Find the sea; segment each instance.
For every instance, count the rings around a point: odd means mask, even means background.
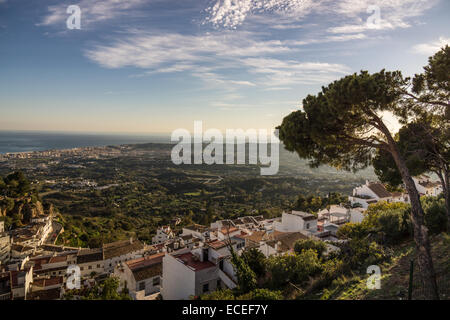
[[[166,143],[170,142],[170,136],[167,134],[134,134],[80,133],[58,132],[26,131],[0,131],[0,154],[22,152],[67,149],[81,147],[105,146],[112,145],[151,143]]]

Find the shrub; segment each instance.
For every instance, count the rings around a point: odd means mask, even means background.
[[[256,289],[244,295],[237,297],[237,300],[283,300],[283,296],[281,292],[282,291],[272,291],[268,289]]]
[[[446,213],[445,200],[444,198],[428,197],[422,197],[421,200],[424,211],[425,224],[431,233],[435,233],[436,234],[446,230],[447,217]]]
[[[263,277],[266,273],[266,258],[263,253],[256,249],[257,248],[252,248],[248,250],[247,250],[242,253],[241,257],[244,261],[256,275],[259,278]]]
[[[275,288],[279,288],[290,282],[298,284],[304,283],[309,277],[315,275],[321,270],[321,266],[317,252],[311,249],[302,251],[300,254],[289,254],[281,256],[273,256],[268,259],[268,268],[271,275],[271,283]]]
[[[303,240],[298,240],[294,245],[294,251],[298,254],[302,253],[304,251],[311,249],[315,251],[317,253],[318,257],[321,257],[324,252],[325,252],[327,248],[326,244],[322,241],[319,241],[311,239],[301,239]]]
[[[231,289],[225,289],[223,290],[218,290],[208,294],[202,295],[200,298],[200,300],[235,300],[235,297]]]

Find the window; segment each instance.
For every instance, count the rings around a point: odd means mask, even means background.
[[[159,285],[160,283],[160,277],[157,277],[153,278],[153,286]]]
[[[145,281],[141,282],[139,284],[139,291],[145,290]]]
[[[209,283],[205,283],[207,284],[203,284],[203,293],[205,293],[209,291]]]
[[[92,268],[91,264],[88,268],[90,271]]]
[[[308,222],[306,225],[306,229],[309,229],[310,225]]]
[[[221,287],[221,281],[219,278],[217,281],[217,289],[220,289]]]
[[[97,264],[97,268],[100,268],[100,264]]]

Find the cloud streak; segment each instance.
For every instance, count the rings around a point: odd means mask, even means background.
[[[279,87],[287,84],[300,83],[322,83],[332,80],[337,76],[350,71],[346,66],[339,64],[290,60],[282,60],[274,57],[298,51],[295,45],[302,45],[294,41],[260,40],[253,39],[254,35],[248,32],[229,32],[213,33],[205,35],[186,35],[175,33],[155,34],[135,31],[126,37],[107,45],[97,45],[85,51],[86,57],[104,67],[113,69],[128,67],[142,69],[147,74],[186,72],[211,84],[244,87],[252,87],[258,85]],[[230,71],[234,75],[232,80],[225,75]],[[252,80],[246,79],[251,74]],[[334,39],[339,42],[344,39]]]
[[[438,40],[427,43],[419,44],[414,46],[413,48],[413,52],[419,54],[430,56],[434,54],[438,51],[443,47],[450,44],[450,38],[444,37],[440,37]]]
[[[103,0],[99,1],[91,0],[81,0],[76,4],[80,7],[82,15],[82,26],[85,26],[113,19],[123,15],[129,15],[130,11],[150,2],[152,0],[129,0],[125,1],[111,0]],[[54,5],[48,7],[48,13],[38,25],[43,26],[59,25],[65,22],[69,15],[66,12],[68,6],[75,3],[66,3]]]
[[[368,10],[371,6],[375,6],[380,9],[381,19],[376,29],[382,30],[387,29],[405,28],[410,26],[410,19],[423,15],[429,9],[437,4],[440,0],[342,0],[338,1],[332,0],[216,0],[215,3],[206,9],[208,15],[205,20],[206,23],[210,23],[217,27],[236,28],[243,24],[251,18],[255,16],[266,15],[275,15],[289,20],[296,21],[304,18],[311,14],[322,15],[330,14],[336,17],[340,17],[341,22],[339,25],[329,28],[329,32],[334,33],[357,33],[366,31],[369,29],[375,29],[367,25],[366,21],[372,11]],[[289,25],[277,25],[277,28],[289,28]]]

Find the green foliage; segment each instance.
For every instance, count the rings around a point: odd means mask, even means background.
[[[328,206],[336,204],[340,204],[342,203],[346,204],[348,201],[347,197],[337,192],[330,192],[327,197],[325,197],[310,195],[306,197],[300,193],[291,209],[296,210],[307,212],[314,214],[318,212],[319,210],[324,209]]]
[[[347,223],[339,228],[337,232],[337,236],[342,239],[362,238],[367,236],[369,232],[369,230],[365,224],[361,223]]]
[[[450,98],[449,69],[450,71],[450,47],[447,45],[433,56],[429,58],[428,65],[424,67],[424,72],[421,74],[416,74],[413,80],[413,93],[417,94],[417,100],[423,104],[436,107],[443,117],[449,119],[450,117],[450,108],[448,102]]]
[[[236,293],[229,289],[224,289],[215,291],[211,293],[200,296],[200,300],[282,300],[283,298],[281,291],[272,291],[268,289],[264,288],[260,289],[255,289],[247,293],[240,295],[236,295]]]
[[[315,213],[324,207],[324,199],[323,199],[319,196],[316,197],[311,195],[307,197],[302,196],[304,195],[299,195],[297,199],[292,208],[294,210],[302,211],[311,213]]]
[[[256,289],[246,294],[242,295],[237,298],[237,300],[283,300],[283,296],[281,292],[282,291],[272,291],[268,289]]]
[[[255,274],[258,278],[264,277],[266,273],[266,258],[262,252],[255,248],[251,248],[251,249],[244,251],[241,255],[241,257],[244,261],[250,268]]]
[[[346,262],[351,269],[359,270],[360,272],[364,272],[368,266],[378,264],[389,259],[390,257],[390,250],[386,250],[380,245],[373,241],[370,241],[366,239],[352,239],[347,242],[341,245],[342,256],[342,260]]]
[[[29,181],[21,171],[17,171],[8,175],[3,179],[3,183],[0,183],[0,193],[3,193],[5,196],[14,198],[23,196],[27,194],[31,191],[31,186]]]
[[[233,265],[236,275],[238,281],[238,285],[237,290],[241,293],[246,293],[256,288],[257,284],[257,278],[255,273],[249,266],[242,257],[241,257],[236,253],[230,244],[228,247],[231,253],[232,257],[231,261]]]
[[[202,295],[200,298],[202,300],[235,300],[236,298],[232,290],[228,289],[224,289],[220,290],[217,290],[207,294]]]
[[[294,250],[297,254],[301,254],[303,252],[311,249],[315,251],[317,253],[318,257],[322,257],[323,253],[326,251],[327,247],[325,243],[323,241],[310,239],[302,239],[297,241],[294,245]]]
[[[425,215],[425,223],[431,233],[437,234],[441,232],[446,230],[446,225],[448,216],[446,212],[445,199],[442,197],[437,198],[435,197],[422,197],[421,200]]]
[[[383,234],[387,243],[395,244],[409,235],[411,230],[409,218],[408,214],[404,214],[410,211],[390,209],[380,213],[378,216],[378,221],[379,229]]]
[[[99,285],[95,286],[85,294],[82,298],[84,300],[131,300],[131,298],[126,291],[119,293],[118,291],[119,283],[119,279],[116,277],[109,277]]]
[[[279,129],[279,135],[287,150],[294,151],[302,158],[309,159],[311,166],[316,167],[322,164],[328,164],[337,168],[349,170],[356,170],[367,167],[371,162],[372,150],[380,148],[380,136],[366,134],[371,130],[379,127],[377,113],[389,110],[395,114],[401,113],[401,107],[398,103],[402,95],[402,91],[407,84],[399,71],[389,72],[383,70],[377,73],[370,74],[364,70],[360,73],[347,76],[330,84],[315,96],[309,95],[303,100],[303,111],[296,111],[285,117]]]
[[[387,244],[396,244],[400,242],[404,239],[412,236],[412,226],[410,218],[410,205],[405,203],[390,203],[382,202],[369,206],[364,215],[366,215],[361,224],[347,224],[341,227],[338,231],[339,238],[352,238],[360,239],[366,237],[371,234],[375,237],[377,241]],[[429,197],[422,197],[421,201],[425,216],[425,224],[431,233],[437,233],[446,230],[446,223],[447,219],[446,214],[445,200],[443,198]]]
[[[5,197],[6,198],[0,199],[0,208],[6,209],[7,212],[13,210],[15,203],[13,199]]]
[[[362,223],[358,224],[354,224],[350,223],[343,226],[338,230],[338,236],[342,238],[361,239],[371,235],[379,242],[387,244],[395,244],[399,242],[403,239],[411,235],[410,209],[410,205],[403,203],[392,203],[383,202],[368,206]]]
[[[300,284],[305,282],[309,277],[318,273],[321,269],[320,261],[317,254],[314,250],[310,249],[301,252],[300,254],[288,254],[281,256],[273,256],[268,259],[268,269],[271,275],[271,285],[275,288],[279,288],[289,283]]]
[[[413,177],[429,171],[435,170],[437,162],[430,159],[436,150],[443,149],[438,146],[436,139],[441,135],[438,129],[434,128],[430,121],[422,118],[420,121],[411,123],[402,127],[396,135],[397,145],[401,153],[405,160],[408,170]],[[387,183],[392,186],[399,186],[402,182],[402,178],[398,169],[390,153],[384,150],[379,150],[373,161],[374,170],[381,182]]]

